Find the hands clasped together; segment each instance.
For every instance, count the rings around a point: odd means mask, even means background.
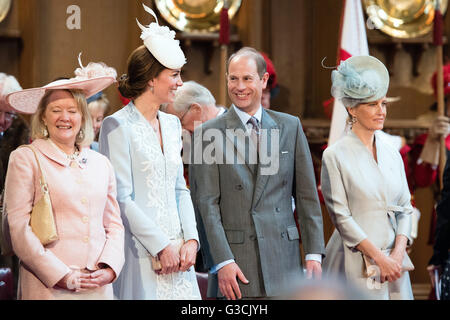
[[[183,272],[187,271],[190,267],[194,265],[196,260],[196,256],[198,248],[198,244],[196,240],[187,240],[181,248],[178,253],[177,248],[174,244],[170,244],[161,251],[158,255],[162,267],[163,268],[155,273],[159,274],[168,274],[176,272]]]
[[[393,282],[399,279],[402,275],[402,262],[404,257],[405,251],[399,250],[394,249],[389,256],[381,255],[381,259],[377,259],[376,262],[380,270],[380,282],[383,283],[386,281]]]
[[[92,290],[97,289],[110,283],[115,279],[116,275],[114,271],[111,268],[108,267],[94,271],[74,269],[63,277],[57,284],[58,287],[71,291],[78,292],[84,292],[88,290]]]

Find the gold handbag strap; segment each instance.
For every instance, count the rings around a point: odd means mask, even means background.
[[[41,187],[45,188],[45,193],[48,190],[46,181],[41,167],[40,162],[35,149],[34,146],[30,145],[23,145],[18,148],[23,147],[24,147],[28,148],[32,150],[38,165],[39,170],[41,175],[40,176],[40,181]]]

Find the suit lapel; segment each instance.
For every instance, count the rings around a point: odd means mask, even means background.
[[[226,117],[226,124],[225,133],[227,137],[233,144],[238,157],[243,157],[240,159],[245,159],[245,147],[242,151],[242,145],[239,144],[232,131],[236,129],[246,131],[246,129],[233,107],[232,109],[231,107],[224,117]],[[268,175],[261,175],[260,164],[254,165],[250,165],[246,160],[245,163],[248,168],[256,177],[252,202],[252,207],[255,207],[260,199],[270,176]],[[267,111],[263,109],[262,111],[261,128],[261,135],[263,131],[267,136],[267,146],[266,151],[271,150],[271,129],[275,129],[278,128],[277,123],[272,118]],[[281,132],[279,136],[281,137]]]
[[[259,160],[257,167],[256,179],[252,203],[252,207],[256,207],[260,199],[270,176],[268,175],[261,175],[261,163]],[[267,111],[263,109],[261,123],[261,134],[267,134],[267,145],[265,149],[267,153],[271,148],[271,129],[276,129],[277,125],[275,121],[271,118]],[[281,133],[280,136],[281,138]],[[264,143],[266,142],[261,142]]]

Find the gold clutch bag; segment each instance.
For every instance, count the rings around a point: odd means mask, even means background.
[[[29,147],[33,152],[35,157],[41,174],[40,179],[40,184],[42,193],[42,197],[34,205],[31,214],[30,225],[33,232],[44,246],[58,240],[58,235],[50,198],[48,187],[43,174],[38,157],[33,147],[28,145],[22,147]]]
[[[367,277],[372,277],[376,276],[378,271],[378,267],[374,261],[374,260],[363,254],[363,257],[365,265],[365,272]],[[405,251],[404,257],[402,263],[402,272],[409,271],[411,271],[415,268],[410,258],[406,252]],[[381,251],[387,256],[389,256],[391,252],[391,249],[386,249]]]
[[[158,271],[162,269],[161,263],[157,255],[156,257],[151,256],[151,260],[152,268],[154,271]],[[180,252],[181,248],[184,244],[184,239],[179,239],[175,240],[171,240],[171,244],[175,245],[177,249],[178,252]]]

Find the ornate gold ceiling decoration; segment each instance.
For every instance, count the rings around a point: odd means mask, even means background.
[[[167,21],[174,27],[182,31],[192,32],[199,31],[213,32],[219,30],[220,24],[220,13],[226,0],[155,0],[156,6],[162,16]],[[231,20],[234,17],[241,5],[242,0],[228,0],[229,6],[229,16]]]
[[[432,30],[436,1],[440,1],[440,10],[443,15],[447,11],[448,0],[364,0],[363,2],[368,16],[370,25],[393,37],[400,38],[414,38],[426,35]]]
[[[9,11],[11,4],[11,0],[0,0],[0,22],[2,22],[6,17]]]

